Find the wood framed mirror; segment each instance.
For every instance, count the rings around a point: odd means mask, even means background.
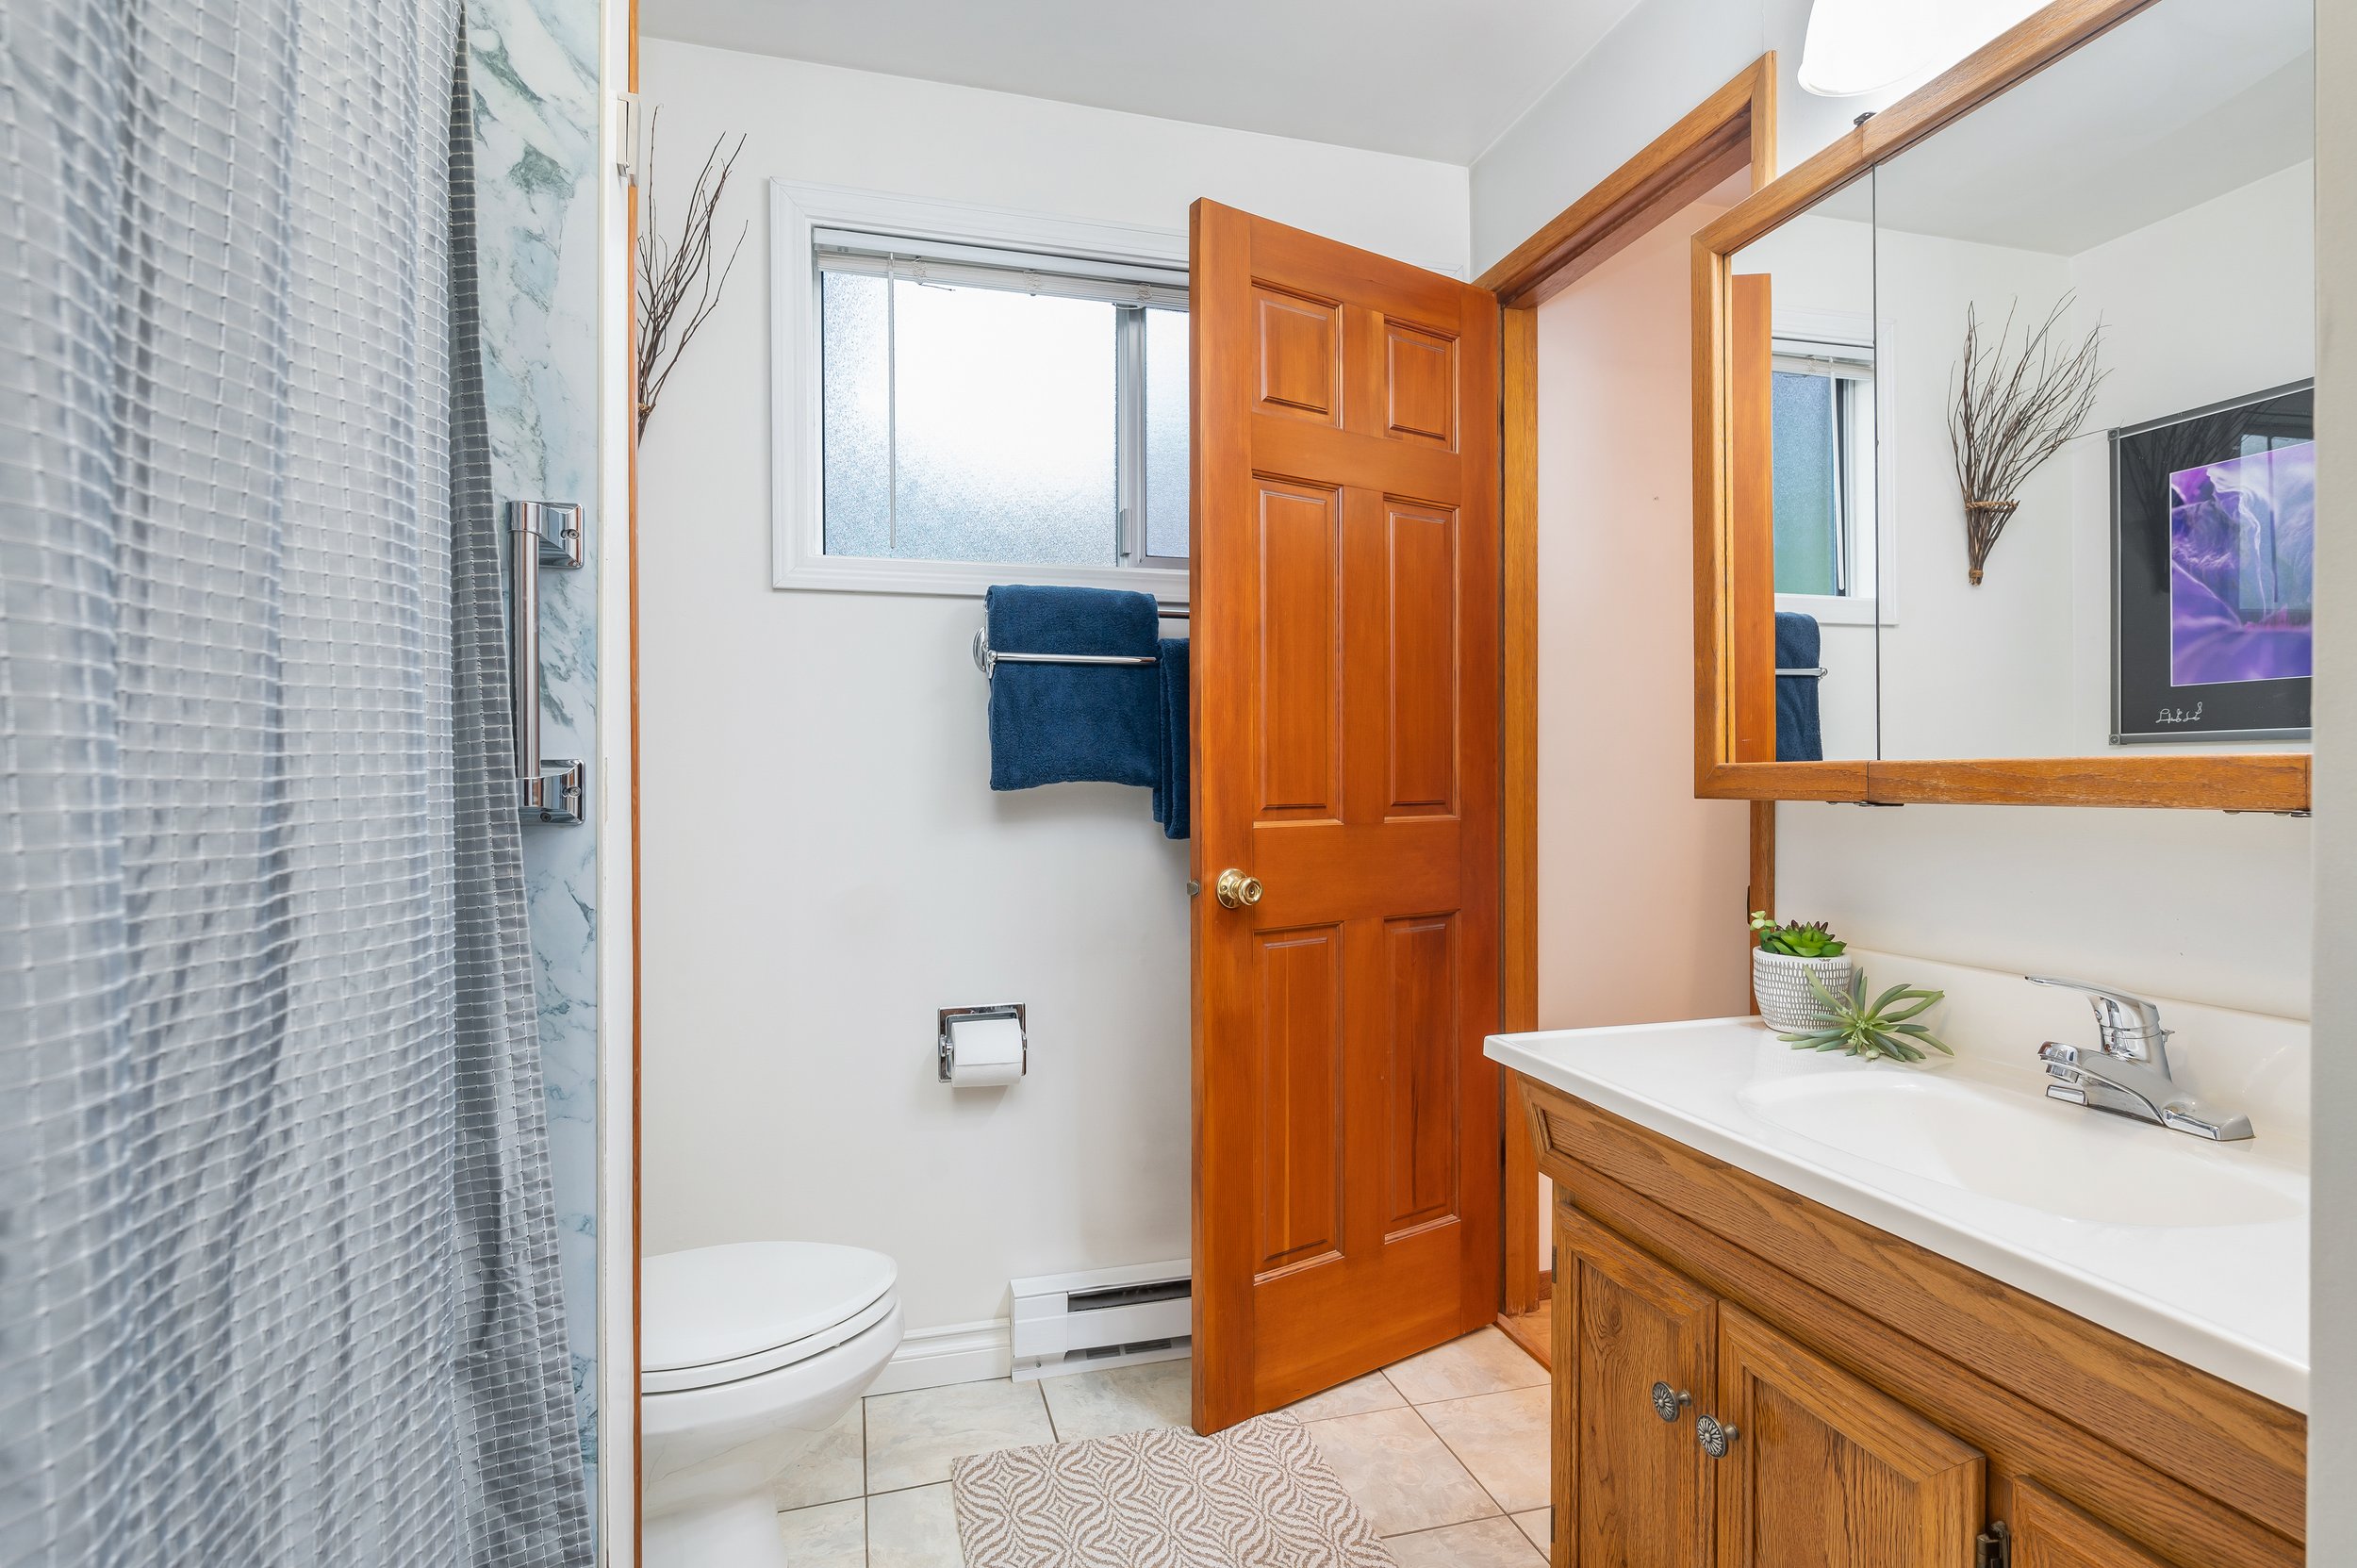
[[[2315,371],[2313,0],[2058,0],[1729,210],[1694,240],[1696,794],[1711,799],[2099,805],[2304,813],[2310,798],[2306,725],[2314,449],[2306,389]],[[2003,461],[2024,401],[2051,438],[2043,462]]]

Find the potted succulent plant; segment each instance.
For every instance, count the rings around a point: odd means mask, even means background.
[[[1833,1021],[1825,997],[1847,997],[1853,990],[1854,962],[1845,955],[1845,945],[1821,921],[1805,924],[1795,920],[1779,926],[1761,911],[1752,913],[1749,925],[1757,937],[1753,959],[1753,987],[1763,1020],[1787,1032],[1814,1032],[1830,1026]]]

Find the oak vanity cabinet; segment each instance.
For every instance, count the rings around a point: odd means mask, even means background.
[[[1700,1567],[1714,1561],[1722,1568],[1767,1568],[1793,1562],[1831,1568],[1943,1568],[1970,1563],[1983,1521],[1983,1458],[1978,1452],[1734,1306],[1722,1301],[1570,1211],[1558,1215],[1556,1326],[1558,1364],[1571,1369],[1558,1397],[1568,1406],[1570,1502],[1558,1501],[1558,1564]]]
[[[1555,1183],[1553,1568],[2293,1568],[2303,1561],[2306,1422],[2299,1413],[1556,1089],[1515,1076],[1542,1170]]]
[[[1803,1563],[1829,1568],[1949,1568],[1970,1563],[1984,1519],[1984,1460],[1975,1450],[1730,1304],[1721,1304],[1716,1409],[1697,1420],[1699,1445],[1714,1457],[1720,1568],[1771,1568]]]

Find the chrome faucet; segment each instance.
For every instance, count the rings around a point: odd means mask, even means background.
[[[2217,1111],[2180,1088],[2171,1077],[2167,1051],[2169,1032],[2161,1026],[2158,1007],[2151,1000],[2107,987],[2058,978],[2025,976],[2030,982],[2079,991],[2086,996],[2096,1014],[2101,1044],[2094,1052],[2049,1040],[2038,1051],[2051,1080],[2046,1091],[2049,1098],[2141,1120],[2216,1141],[2245,1140],[2254,1135],[2248,1115]]]

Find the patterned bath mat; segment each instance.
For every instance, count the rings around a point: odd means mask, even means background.
[[[1275,1414],[1254,1418],[1207,1440],[1184,1429],[1147,1431],[1068,1444],[1012,1449],[959,1459],[952,1468],[952,1489],[965,1568],[1394,1568],[1369,1524],[1294,1416]]]

